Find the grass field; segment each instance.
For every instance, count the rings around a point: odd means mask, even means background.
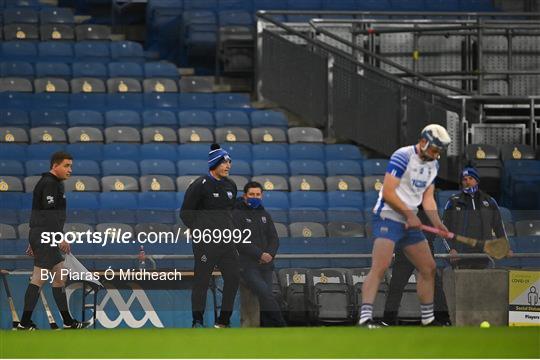
[[[0,358],[34,357],[47,358],[59,357],[80,358],[84,357],[99,358],[117,358],[121,357],[138,358],[205,358],[216,357],[283,358],[288,357],[303,358],[343,358],[364,357],[379,358],[388,357],[453,358],[457,357],[478,358],[540,358],[540,328],[518,328],[496,327],[488,329],[474,328],[432,328],[398,327],[371,330],[353,327],[321,327],[315,328],[257,329],[166,329],[55,331],[46,330],[31,332],[0,331]]]

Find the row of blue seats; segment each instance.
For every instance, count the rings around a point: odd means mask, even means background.
[[[131,41],[104,41],[90,40],[74,42],[72,41],[45,41],[41,42],[31,41],[2,41],[0,51],[0,61],[7,61],[44,62],[57,62],[72,63],[84,61],[89,62],[102,62],[107,63],[113,61],[123,61],[136,62],[140,63],[145,61],[144,51],[141,44]]]
[[[9,24],[14,24],[18,23],[23,24],[39,24],[37,23],[46,24],[74,24],[75,22],[74,12],[71,8],[59,7],[44,7],[39,9],[29,6],[22,6],[20,7],[7,7],[0,12],[0,23]]]
[[[494,11],[493,0],[150,0],[147,9],[147,14],[151,13],[157,9],[164,8],[175,8],[185,10],[243,10],[247,11],[262,10],[347,10],[374,11]]]
[[[42,109],[61,108],[65,110],[76,110],[74,109],[104,111],[110,109],[151,110],[151,109],[174,110],[201,109],[250,108],[249,94],[225,93],[208,94],[198,93],[148,93],[144,94],[134,93],[115,93],[109,94],[87,93],[64,94],[58,93],[28,93],[0,92],[0,109]]]
[[[184,144],[180,145],[164,144],[145,144],[141,145],[129,144],[92,144],[81,143],[68,145],[56,144],[34,144],[30,145],[8,144],[0,144],[0,159],[21,161],[38,159],[47,160],[53,152],[64,150],[73,155],[76,162],[80,160],[89,160],[124,159],[133,160],[162,159],[174,161],[191,159],[198,160],[206,160],[209,149],[209,144]],[[230,153],[233,160],[280,160],[284,161],[295,160],[354,160],[361,161],[364,157],[357,146],[346,144],[240,144],[222,143],[222,147]],[[371,175],[385,173],[387,160],[382,159],[364,159],[363,164],[363,172]]]
[[[288,128],[288,121],[284,113],[271,110],[260,110],[246,111],[249,109],[237,110],[185,110],[177,112],[165,110],[142,111],[128,110],[119,111],[115,110],[102,112],[89,110],[48,110],[40,109],[32,111],[9,109],[0,109],[0,127],[12,126],[26,128],[44,126],[58,126],[67,127],[88,126],[100,128],[109,126],[124,125],[139,127],[164,126],[173,128],[194,126],[211,128],[225,126],[262,127],[271,127]]]
[[[168,160],[157,159],[143,160],[139,163],[133,160],[117,159],[110,159],[99,162],[92,160],[79,160],[74,163],[74,175],[85,176],[101,176],[124,175],[129,176],[152,175],[160,175],[177,176],[205,174],[208,170],[208,164],[206,160],[198,160],[188,159],[175,162]],[[243,160],[235,160],[231,170],[231,175],[249,176],[266,175],[279,175],[283,176],[296,175],[304,175],[327,176],[342,175],[363,176],[364,174],[361,162],[354,160],[330,160],[325,163],[317,160],[293,160],[288,163],[281,160],[255,160],[251,162]],[[3,176],[27,176],[38,175],[50,169],[49,159],[42,160],[29,160],[25,162],[14,160],[0,160],[0,171]],[[375,172],[383,172],[383,168],[377,167]]]
[[[84,61],[71,63],[53,62],[38,62],[34,64],[26,61],[16,61],[12,62],[4,62],[0,63],[0,77],[20,77],[29,78],[52,77],[68,79],[75,78],[88,77],[105,79],[111,77],[127,77],[139,79],[148,78],[168,78],[176,80],[179,78],[178,70],[174,64],[166,61],[138,63],[134,62],[111,62],[107,64],[98,62],[90,62]]]
[[[38,0],[0,0],[0,9],[6,8],[21,7],[30,7],[35,9],[39,9],[44,7],[48,7],[51,5],[43,3],[42,3]]]
[[[503,162],[503,171],[501,183],[501,204],[510,208],[523,209],[535,209],[540,210],[540,160],[508,160]]]

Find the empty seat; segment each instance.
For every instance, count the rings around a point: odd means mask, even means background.
[[[154,92],[150,93],[144,93],[144,107],[151,109],[156,108],[178,108],[178,101],[177,94],[173,93],[161,92]]]
[[[320,161],[324,159],[325,156],[324,151],[324,145],[320,144],[291,144],[289,146],[290,160],[316,160]]]
[[[289,191],[289,186],[288,182],[286,178],[282,176],[272,175],[265,176],[255,176],[250,180],[258,182],[262,185],[265,191]]]
[[[214,130],[215,137],[215,141],[219,143],[226,142],[251,142],[250,136],[248,132],[245,128],[237,127],[221,127]]]
[[[329,222],[327,226],[328,234],[329,237],[365,237],[365,227],[362,223],[348,222]]]
[[[235,160],[234,163],[231,168],[230,173],[233,175],[251,177],[252,173],[251,167],[249,162],[242,160]]]
[[[105,176],[101,178],[101,184],[103,192],[120,191],[139,191],[139,185],[138,181],[135,177],[131,176],[121,176],[118,175],[114,176]]]
[[[38,40],[39,38],[38,29],[37,25],[31,24],[11,24],[9,25],[5,25],[3,29],[4,37],[5,41],[16,40]]]
[[[310,142],[319,143],[323,143],[323,136],[322,131],[316,128],[308,127],[296,127],[288,129],[288,135],[289,143]]]
[[[84,192],[73,192],[66,194],[66,200],[69,208],[74,209],[91,209],[93,210],[99,208],[99,204],[98,199],[96,193]]]
[[[130,41],[113,41],[110,45],[111,57],[117,61],[136,61],[140,62],[144,61],[144,51],[142,45],[136,42]]]
[[[177,161],[177,149],[175,145],[171,144],[162,144],[158,142],[151,143],[145,144],[140,147],[140,160],[153,159],[164,159],[173,161]]]
[[[2,53],[3,57],[10,60],[18,61],[27,61],[32,58],[36,57],[38,53],[36,44],[32,42],[18,41],[7,41],[1,43],[2,49]]]
[[[11,126],[27,128],[30,124],[29,116],[27,112],[23,110],[11,109],[0,109],[0,123],[3,126]]]
[[[92,142],[103,143],[104,139],[103,134],[100,129],[91,127],[72,127],[67,130],[68,138],[70,143],[84,142]]]
[[[203,142],[210,143],[214,142],[214,137],[212,132],[208,128],[200,127],[187,127],[185,128],[180,128],[178,131],[179,137],[179,141],[182,145],[184,143],[197,142]]]
[[[367,159],[362,162],[363,168],[363,172],[365,176],[378,175],[383,175],[386,173],[386,169],[388,165],[388,160],[384,159]]]
[[[270,143],[274,142],[279,143],[283,143],[287,142],[287,137],[286,133],[283,129],[279,128],[271,127],[260,127],[251,129],[251,135],[253,143]]]
[[[6,77],[0,79],[0,92],[33,92],[33,88],[32,84],[28,79],[15,77]]]
[[[82,160],[95,160],[99,161],[103,160],[103,145],[99,143],[76,142],[78,143],[74,143],[66,145],[66,151],[72,155],[77,161]]]
[[[328,176],[341,175],[345,175],[362,176],[363,174],[361,163],[359,161],[351,160],[331,160],[326,162],[327,172]]]
[[[206,160],[181,160],[177,162],[177,176],[192,175],[200,175],[208,173],[208,165]]]
[[[30,130],[30,137],[31,143],[40,143],[44,142],[48,143],[53,142],[59,142],[63,143],[67,142],[66,134],[61,128],[51,127],[35,127]]]
[[[50,165],[48,160],[30,160],[25,162],[25,172],[27,176],[39,175],[50,170]],[[16,174],[11,174],[8,172],[3,172],[5,174],[14,175]],[[2,166],[2,162],[0,162],[0,169]],[[24,174],[19,174],[22,175]]]
[[[70,62],[73,58],[75,53],[71,43],[65,42],[39,42],[38,45],[39,56],[41,61],[59,61]]]
[[[325,191],[325,186],[323,180],[319,176],[307,175],[299,175],[297,176],[291,176],[289,179],[291,191]]]
[[[279,160],[288,161],[289,157],[288,152],[288,146],[285,144],[257,144],[252,147],[253,160]]]
[[[3,18],[5,24],[23,23],[30,24],[37,24],[39,21],[38,14],[35,8],[28,7],[16,7],[10,8],[3,9]]]
[[[86,61],[90,61],[91,59],[97,61],[109,60],[111,56],[110,52],[109,43],[105,41],[79,41],[75,43],[74,48],[75,58]]]
[[[178,114],[179,123],[180,127],[215,127],[215,123],[213,115],[210,112],[201,110],[189,110],[185,111],[180,111]]]
[[[103,159],[118,159],[139,160],[140,156],[140,146],[137,144],[106,144],[103,148]]]
[[[188,187],[201,175],[186,175],[182,176],[177,176],[176,181],[177,191],[184,192],[188,189]]]
[[[105,125],[109,127],[112,126],[120,126],[141,127],[141,120],[140,115],[138,112],[130,110],[110,110],[105,113]]]
[[[141,191],[145,192],[146,191],[176,191],[175,183],[173,179],[169,176],[161,175],[146,175],[139,178]],[[184,190],[178,190],[181,191],[186,191]]]
[[[176,167],[174,163],[170,160],[156,159],[150,160],[142,160],[140,163],[140,167],[141,175],[161,175],[176,176]]]
[[[132,62],[112,62],[108,64],[108,72],[110,77],[117,78],[134,78],[139,80],[143,78],[143,70],[140,64]]]
[[[87,62],[81,61],[83,62],[76,62],[72,64],[73,72],[73,78],[83,78],[87,77],[94,78],[108,78],[108,69],[105,64],[96,62]]]
[[[322,176],[326,176],[326,172],[324,164],[322,161],[314,160],[293,160],[289,162],[290,170],[290,175],[309,175]]]
[[[183,144],[178,147],[178,159],[182,160],[187,159],[207,160],[207,155],[210,148],[210,144]]]
[[[96,78],[92,78],[87,77],[83,78],[75,78],[70,81],[72,93],[106,93],[106,88],[105,84],[103,80]]]
[[[516,235],[520,237],[525,236],[540,236],[540,220],[525,220],[521,221],[518,221],[515,223]]]
[[[138,93],[142,92],[142,88],[141,84],[137,79],[133,78],[121,77],[123,78],[111,78],[107,79],[106,84],[107,82],[107,88],[109,93]]]
[[[533,148],[527,145],[517,144],[516,145],[510,144],[506,144],[501,146],[501,157],[503,161],[510,160],[532,160],[536,159],[536,155]]]
[[[60,143],[44,143],[40,144],[32,144],[27,147],[27,159],[36,159],[49,160],[52,153],[59,151],[63,151],[65,145]]]
[[[225,142],[221,144],[221,148],[228,152],[232,159],[237,160],[243,160],[251,162],[252,158],[251,149],[252,145],[244,143]]]
[[[34,88],[36,93],[48,92],[50,93],[61,92],[66,93],[70,92],[69,84],[65,79],[59,78],[55,78],[48,77],[44,78],[34,79]]]
[[[312,222],[298,222],[289,224],[289,232],[291,237],[302,237],[306,238],[313,237],[326,237],[326,230],[323,224]]]
[[[105,135],[106,143],[125,142],[136,143],[140,143],[141,139],[140,132],[136,129],[131,127],[117,126],[112,127],[105,128]]]
[[[343,175],[341,176],[330,176],[326,178],[326,185],[328,191],[344,191],[348,190],[353,191],[363,191],[362,182],[358,177],[352,176]]]
[[[331,191],[327,193],[328,199],[328,206],[332,208],[351,208],[364,209],[364,201],[362,192],[354,191]]]
[[[384,175],[374,175],[372,176],[365,176],[363,179],[363,185],[364,191],[380,191],[383,185],[384,181]]]
[[[28,192],[33,192],[34,188],[37,183],[41,178],[41,175],[37,176],[28,176],[24,178],[24,184],[25,192],[30,193]]]
[[[179,88],[181,92],[190,93],[212,93],[214,89],[214,81],[213,77],[203,77],[199,76],[195,77],[184,76],[179,81]]]
[[[103,127],[104,123],[103,115],[100,112],[91,110],[70,110],[67,114],[68,119],[68,123],[70,127],[86,126],[97,127]],[[69,135],[69,129],[68,132]]]
[[[174,128],[178,127],[178,123],[175,115],[173,112],[165,110],[148,110],[143,112],[142,117],[144,127],[159,126],[165,126],[169,127]]]
[[[45,126],[50,126],[65,127],[67,123],[66,115],[64,111],[51,109],[44,110],[34,110],[30,112],[31,125],[34,127]]]
[[[71,192],[72,191],[84,191],[97,192],[101,191],[100,186],[98,181],[95,177],[89,176],[71,176],[64,181],[64,185],[65,191]]]
[[[181,93],[179,96],[180,107],[185,108],[198,109],[205,108],[214,108],[214,98],[213,94],[186,93]]]
[[[0,192],[22,192],[23,190],[23,185],[20,179],[14,176],[6,176],[0,175]]]
[[[307,207],[321,209],[323,210],[327,208],[327,201],[325,192],[319,191],[292,191],[290,194],[290,199],[291,207],[298,208],[305,208]]]
[[[260,127],[273,127],[288,128],[288,121],[286,117],[283,113],[279,111],[269,110],[257,110],[252,112],[250,116],[251,118],[251,123],[253,128]]]
[[[46,62],[44,63],[40,62],[35,64],[35,71],[36,77],[42,78],[49,77],[63,78],[68,79],[66,78],[71,78],[71,69],[69,65],[65,63],[59,62]]]
[[[69,8],[52,7],[50,8],[43,8],[40,12],[40,20],[41,24],[48,24],[52,23],[59,24],[72,24],[75,22],[73,10]]]
[[[40,27],[40,39],[43,41],[57,40],[60,41],[71,41],[75,39],[75,33],[73,27],[69,25],[65,24],[42,24]]]
[[[216,108],[250,108],[250,103],[249,94],[235,93],[218,93],[215,98],[216,104]]]
[[[77,25],[75,28],[76,37],[78,41],[87,40],[109,40],[111,35],[111,31],[110,27],[105,25],[91,24],[85,24],[81,25]]]
[[[165,127],[150,127],[142,129],[143,143],[158,142],[173,143],[177,143],[177,138],[176,133],[173,129]]]
[[[149,78],[143,80],[143,91],[146,93],[178,93],[178,88],[175,81],[171,79],[162,78]]]
[[[129,160],[104,160],[101,164],[103,177],[104,176],[122,175],[129,176],[139,176],[139,170],[138,165],[135,161]]]
[[[74,162],[73,167],[73,173],[79,175],[95,176],[99,176],[101,175],[101,171],[100,166],[97,161],[93,160],[78,160]]]
[[[161,61],[159,62],[146,62],[144,65],[144,73],[146,78],[167,78],[176,80],[179,76],[178,70],[175,65],[167,61]]]
[[[16,232],[15,227],[12,226],[7,224],[0,223],[0,241],[5,240],[12,240],[17,239],[17,235]]]
[[[29,139],[28,135],[25,129],[20,128],[16,127],[0,127],[0,142],[15,143],[28,143]]]
[[[279,160],[254,160],[252,164],[253,171],[253,175],[280,175],[289,176],[289,171],[288,166],[286,162]]]
[[[26,146],[20,145],[21,144],[0,143],[0,159],[19,160],[26,160]]]

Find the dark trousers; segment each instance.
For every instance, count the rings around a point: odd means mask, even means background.
[[[395,259],[384,311],[384,321],[389,324],[398,324],[398,313],[404,289],[407,284],[410,277],[416,269],[406,256],[402,248],[396,248],[395,253]],[[441,278],[436,272],[434,295],[434,302],[435,316],[438,321],[444,323],[450,323],[449,315]]]
[[[272,290],[272,270],[263,268],[258,266],[241,267],[241,276],[247,287],[258,297],[260,308],[260,317],[261,327],[281,327],[286,326],[286,323],[281,312],[279,305],[274,296]]]
[[[193,321],[203,322],[207,293],[211,277],[215,267],[218,267],[222,275],[224,283],[221,310],[217,323],[224,325],[229,325],[230,319],[233,309],[235,299],[239,285],[239,275],[238,254],[236,250],[233,246],[225,246],[210,244],[193,244],[194,262],[194,280],[191,299],[192,305]]]

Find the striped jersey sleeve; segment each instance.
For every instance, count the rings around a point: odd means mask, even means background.
[[[407,167],[410,157],[410,153],[409,148],[401,148],[394,152],[391,157],[387,167],[386,172],[398,178],[402,177]]]

